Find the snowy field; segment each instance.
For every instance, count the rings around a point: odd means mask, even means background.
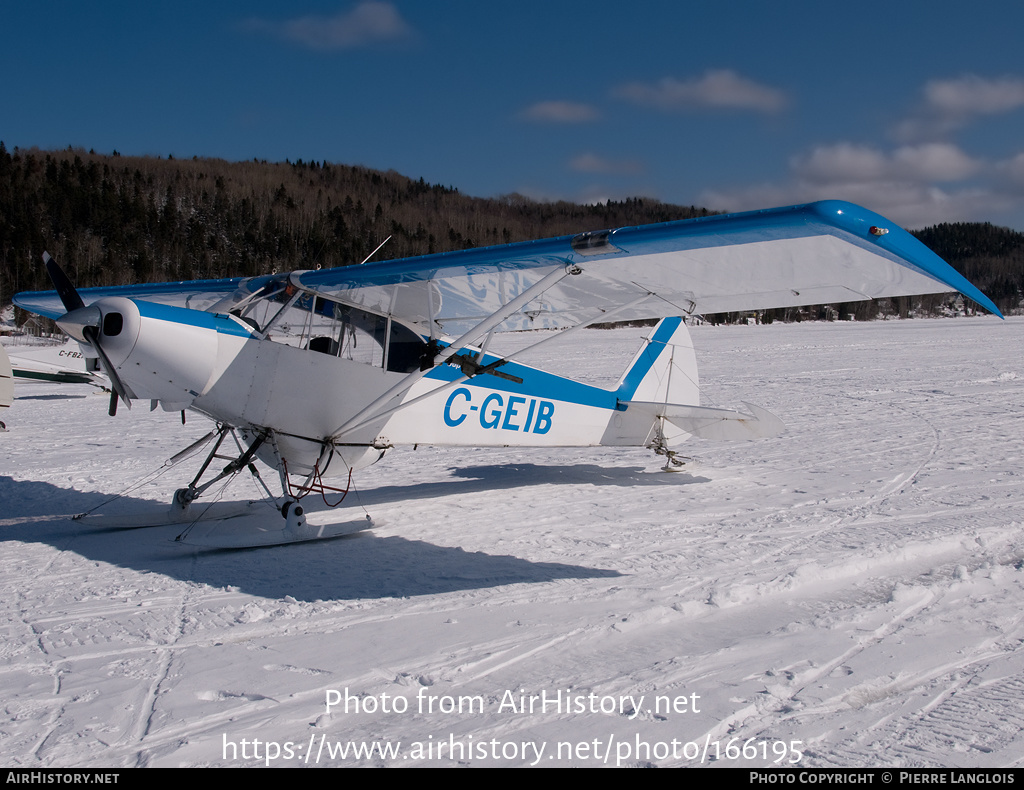
[[[661,460],[644,450],[514,450],[400,449],[354,477],[357,490],[341,510],[314,514],[321,520],[374,516],[376,529],[329,542],[239,551],[199,549],[172,542],[180,527],[113,529],[68,520],[139,482],[144,483],[106,509],[158,510],[197,470],[197,458],[150,479],[167,458],[210,429],[209,422],[136,407],[108,419],[105,396],[84,385],[23,384],[7,414],[0,471],[0,516],[3,637],[0,643],[0,764],[12,767],[318,765],[625,765],[800,766],[1021,766],[1024,748],[1024,319],[985,318],[693,329],[707,405],[762,404],[788,423],[783,437],[754,443],[693,442],[680,448],[694,457],[685,473],[662,473]],[[578,332],[564,357],[550,343],[533,363],[567,374],[612,383],[636,348],[644,329]],[[247,473],[226,489],[226,501],[258,496]]]

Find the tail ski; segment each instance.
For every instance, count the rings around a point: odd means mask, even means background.
[[[696,358],[688,330],[681,318],[666,318],[660,322],[625,372],[616,390],[620,405],[625,411],[614,430],[618,444],[630,434],[635,442],[643,434],[642,443],[663,446],[675,444],[691,436],[714,440],[749,440],[777,436],[786,429],[782,421],[768,411],[748,403],[744,403],[750,413],[700,406],[700,392]]]

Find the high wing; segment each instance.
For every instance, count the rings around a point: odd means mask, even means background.
[[[77,291],[89,305],[100,298],[116,296],[138,299],[150,302],[207,310],[226,297],[241,290],[247,292],[254,282],[269,279],[269,277],[189,281],[107,287],[82,288]],[[22,292],[13,298],[14,304],[30,312],[56,320],[67,312],[57,291]]]
[[[992,301],[915,238],[878,214],[838,200],[803,205],[587,233],[537,241],[329,269],[253,278],[80,290],[86,302],[111,294],[226,313],[263,292],[289,285],[396,319],[429,336],[478,330],[497,331],[574,326],[604,320],[625,320],[842,302],[957,290],[997,316],[1001,314]],[[65,313],[56,292],[18,294],[14,302],[25,309],[55,318]]]

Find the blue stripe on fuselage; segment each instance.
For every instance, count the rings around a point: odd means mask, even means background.
[[[649,372],[658,356],[665,350],[667,342],[678,328],[681,318],[668,318],[660,323],[645,351],[627,373],[618,389],[610,391],[513,362],[509,362],[499,368],[500,372],[523,378],[522,384],[485,374],[466,380],[465,386],[539,398],[545,398],[612,410],[619,409],[619,400],[630,400],[640,383]],[[451,382],[463,376],[459,368],[445,364],[432,369],[426,377],[435,381]],[[490,364],[500,358],[493,355],[485,355],[481,364]]]
[[[501,372],[517,376],[524,380],[521,384],[483,373],[466,381],[464,386],[537,398],[543,398],[614,410],[619,402],[616,393],[536,369],[510,362],[500,368]],[[459,368],[445,364],[434,368],[425,378],[440,382],[451,382],[463,376]],[[487,354],[482,364],[488,364],[499,359]]]

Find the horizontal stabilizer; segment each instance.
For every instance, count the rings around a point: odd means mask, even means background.
[[[664,418],[680,429],[700,438],[712,440],[750,440],[776,437],[785,431],[785,425],[779,418],[763,408],[744,402],[750,414],[732,410],[674,404],[634,401],[621,404],[629,407],[651,412],[654,417]]]

